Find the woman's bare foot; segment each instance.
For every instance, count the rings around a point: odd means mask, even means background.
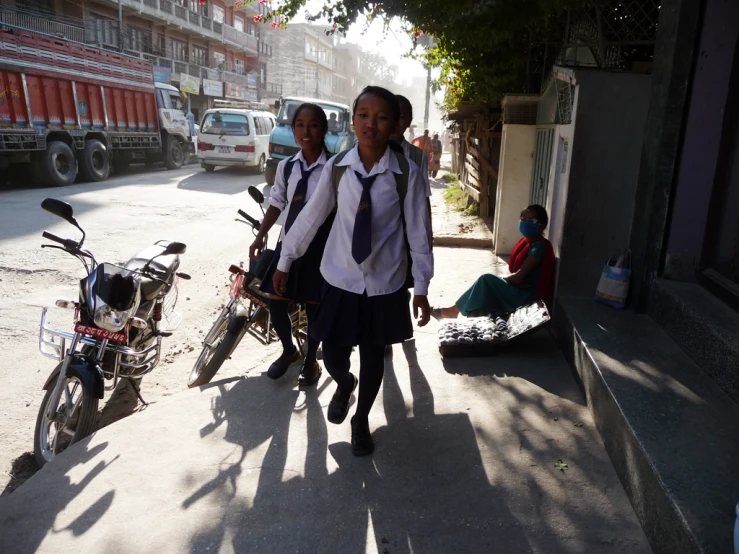
[[[449,319],[456,319],[460,313],[460,309],[455,305],[454,306],[443,308],[440,310],[442,318]]]

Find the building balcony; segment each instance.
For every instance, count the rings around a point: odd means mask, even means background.
[[[13,9],[0,6],[0,27],[11,28],[16,27],[35,31],[78,42],[85,42],[85,31],[82,25],[74,25],[47,19],[38,14],[26,13]]]
[[[258,39],[234,28],[192,11],[171,0],[121,0],[123,6],[136,11],[138,16],[152,20],[159,24],[172,25],[192,35],[207,39],[213,43],[225,44],[243,51],[252,56],[258,56]],[[100,0],[111,5],[118,5],[118,0]]]
[[[223,34],[224,40],[253,53],[254,55],[258,55],[258,38],[238,30],[231,26],[223,24]]]

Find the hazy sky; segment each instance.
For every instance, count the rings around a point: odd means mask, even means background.
[[[401,57],[411,50],[412,40],[403,29],[399,21],[395,20],[391,22],[390,31],[384,32],[384,21],[376,18],[368,28],[366,24],[366,19],[361,15],[349,30],[346,37],[347,42],[359,44],[363,50],[377,52],[383,55],[390,64],[399,66],[399,76],[407,86],[411,84],[413,77],[426,77],[426,70],[419,61]],[[311,13],[316,13],[323,4],[325,0],[309,0],[306,7]],[[441,123],[436,123],[440,118],[440,114],[434,105],[433,97],[430,118],[438,129]],[[305,21],[304,16],[300,14],[292,21],[296,23]],[[436,100],[441,101],[444,95],[440,92],[436,96]],[[438,72],[431,74],[436,78]]]

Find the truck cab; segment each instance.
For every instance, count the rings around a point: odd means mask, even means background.
[[[351,124],[351,108],[347,105],[324,100],[296,97],[288,97],[277,103],[275,107],[279,109],[276,125],[269,138],[269,157],[267,161],[265,175],[268,186],[273,186],[277,167],[281,160],[298,153],[300,149],[294,137],[292,127],[292,119],[299,106],[304,103],[313,103],[319,105],[325,112],[330,125],[325,139],[326,145],[332,156],[353,146],[357,138]]]
[[[165,83],[155,82],[158,113],[162,137],[162,146],[164,158],[167,165],[181,166],[184,162],[187,154],[194,155],[195,151],[187,110],[186,104],[179,91],[176,87]]]

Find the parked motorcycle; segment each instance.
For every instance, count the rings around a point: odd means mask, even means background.
[[[250,262],[248,270],[244,268],[244,262],[229,267],[230,277],[229,300],[222,309],[203,341],[203,348],[189,376],[188,387],[192,388],[209,383],[225,361],[230,357],[246,333],[250,334],[266,345],[279,339],[272,327],[268,307],[269,298],[259,290],[262,278],[268,268],[273,251],[265,250],[257,263]],[[304,309],[299,304],[292,304],[289,311],[294,335],[302,352],[306,339],[306,327],[307,321]],[[235,220],[250,225],[255,236],[262,223],[241,210],[237,210],[242,219]],[[264,196],[256,187],[250,186],[248,191],[253,200],[258,203],[263,213]]]
[[[113,390],[121,379],[128,379],[141,402],[140,380],[155,368],[160,358],[162,338],[170,336],[180,323],[181,317],[175,310],[178,278],[189,279],[189,275],[177,271],[186,246],[181,242],[158,241],[132,258],[122,267],[109,263],[98,263],[90,251],[83,249],[85,233],[74,217],[73,208],[67,203],[54,199],[45,199],[42,204],[43,209],[65,220],[82,232],[81,240],[64,239],[44,230],[42,236],[58,245],[43,244],[41,248],[55,248],[73,255],[83,263],[88,275],[79,282],[79,300],[56,300],[56,307],[74,309],[74,327],[72,332],[51,329],[46,324],[47,308],[42,309],[39,342],[40,353],[60,361],[43,386],[46,392],[37,416],[34,438],[34,452],[40,468],[65,449],[94,431],[98,414],[98,401],[103,398],[105,390]]]

